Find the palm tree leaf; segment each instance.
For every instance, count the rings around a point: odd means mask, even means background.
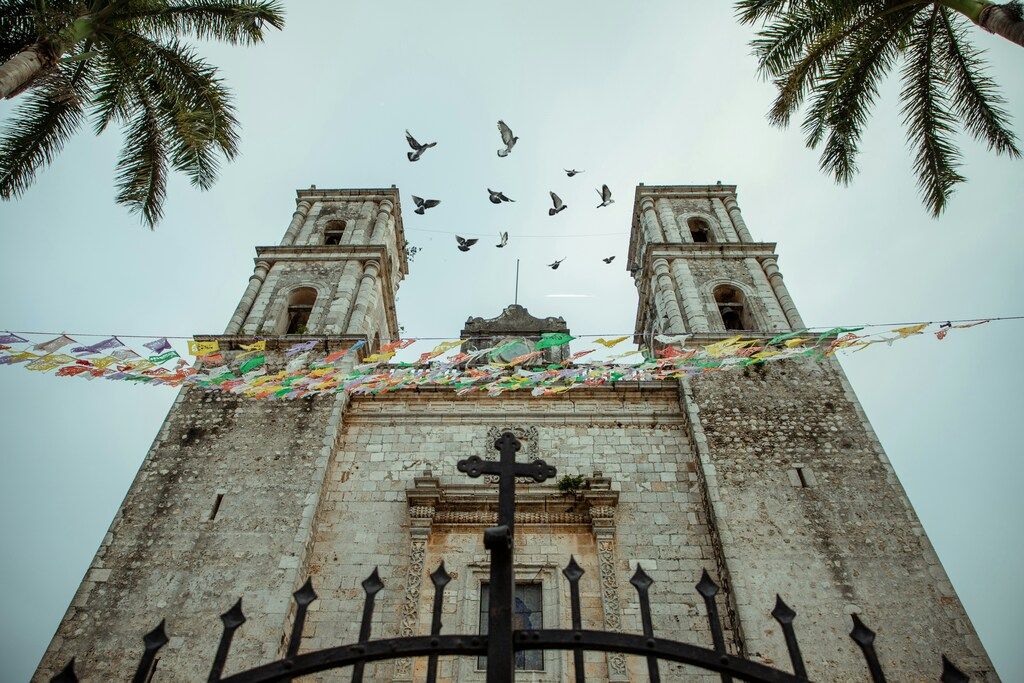
[[[163,213],[163,204],[166,193],[167,165],[165,133],[162,126],[160,113],[150,91],[152,84],[134,89],[138,104],[126,131],[125,142],[117,164],[116,185],[118,189],[117,202],[127,206],[132,213],[140,213],[144,222],[152,229]]]
[[[34,0],[0,0],[0,61],[6,61],[33,43],[37,36],[34,18]]]
[[[1007,102],[999,93],[996,85],[987,74],[981,52],[969,44],[963,34],[962,21],[951,19],[944,9],[939,16],[941,27],[936,39],[941,48],[939,56],[951,80],[953,105],[965,128],[977,139],[986,141],[990,150],[1020,158],[1021,153],[1016,144],[1016,137],[1009,128],[1010,116],[1002,106]]]
[[[122,13],[121,17],[142,32],[158,38],[186,34],[202,39],[220,40],[234,44],[254,44],[264,40],[264,29],[268,26],[281,29],[284,23],[283,6],[278,0],[166,0],[157,7],[144,7]]]
[[[915,151],[914,168],[922,197],[934,216],[938,216],[943,211],[955,185],[965,180],[957,171],[960,155],[951,141],[954,120],[944,90],[948,85],[939,57],[936,53],[936,35],[939,29],[941,8],[936,4],[928,14],[917,19],[913,26],[907,61],[902,72],[903,88],[900,94],[904,104],[901,109],[909,141]]]
[[[38,170],[51,162],[81,123],[90,85],[90,73],[87,69],[82,79],[72,82],[72,67],[68,65],[54,71],[26,93],[0,135],[0,197],[7,199],[21,195],[31,184]]]
[[[209,189],[215,181],[219,167],[218,152],[230,160],[237,154],[237,125],[230,95],[216,75],[216,69],[196,57],[192,51],[175,42],[165,45],[148,39],[126,34],[118,38],[119,47],[130,52],[132,63],[149,75],[153,100],[159,110],[165,130],[171,167],[189,175],[191,182],[202,189]]]
[[[840,54],[832,61],[819,86],[814,100],[807,113],[803,126],[808,147],[815,148],[828,133],[819,161],[821,169],[832,174],[839,183],[848,184],[857,172],[856,159],[859,152],[859,144],[881,81],[893,66],[899,54],[899,46],[906,27],[917,13],[917,8],[906,8],[902,12],[881,17],[863,28],[845,44]]]

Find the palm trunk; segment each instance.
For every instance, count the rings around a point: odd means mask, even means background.
[[[981,27],[991,32],[1019,45],[1024,46],[1024,21],[1016,9],[1004,4],[1000,5],[993,4],[985,7],[980,13],[977,22]]]
[[[8,99],[17,95],[27,87],[40,75],[53,64],[53,60],[45,56],[49,52],[42,44],[36,43],[18,53],[2,64],[0,64],[0,99]]]

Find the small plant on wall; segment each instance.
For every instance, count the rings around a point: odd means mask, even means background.
[[[560,492],[566,495],[576,495],[584,485],[585,479],[584,475],[563,475],[557,482],[557,487]]]

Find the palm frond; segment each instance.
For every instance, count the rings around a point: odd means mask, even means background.
[[[6,61],[33,43],[38,36],[35,25],[34,16],[34,0],[0,0],[0,62]]]
[[[163,204],[166,194],[167,169],[166,142],[159,111],[148,87],[142,87],[135,93],[138,105],[126,131],[125,142],[117,163],[116,185],[119,190],[115,201],[128,207],[131,212],[141,214],[143,221],[152,229],[163,213]]]
[[[790,0],[739,0],[736,4],[736,15],[741,23],[752,23],[758,21],[767,21],[785,14],[795,3]]]
[[[944,8],[940,13],[941,28],[936,39],[941,48],[939,58],[949,75],[954,108],[964,126],[976,139],[983,140],[998,154],[1007,154],[1012,157],[1021,157],[1021,152],[1016,144],[1016,137],[1010,129],[1010,116],[1002,106],[1007,102],[999,93],[996,85],[986,73],[986,66],[979,51],[970,44],[963,34],[963,20],[950,18]]]
[[[263,41],[266,27],[281,29],[284,24],[283,5],[277,0],[164,0],[159,7],[142,8],[121,13],[123,20],[135,26],[140,32],[156,38],[189,35],[205,40],[216,40],[236,44],[254,44]]]
[[[190,50],[175,42],[166,45],[133,35],[125,35],[117,39],[121,48],[131,52],[131,62],[150,76],[153,99],[160,112],[165,131],[171,167],[187,174],[193,184],[203,189],[209,189],[215,181],[220,164],[217,153],[231,160],[237,153],[237,124],[230,94],[216,74],[216,69],[202,61]]]
[[[0,197],[7,199],[19,196],[29,187],[40,169],[50,163],[80,124],[83,117],[85,102],[88,98],[91,73],[87,71],[84,78],[72,83],[72,68],[65,66],[46,77],[24,95],[23,99],[0,134]]]
[[[957,171],[960,155],[951,141],[954,121],[944,90],[948,83],[937,55],[935,38],[940,24],[940,7],[936,4],[928,14],[920,17],[914,22],[907,60],[902,73],[903,87],[901,94],[903,105],[901,109],[909,141],[915,151],[914,168],[922,197],[934,216],[941,214],[956,184],[965,180]]]

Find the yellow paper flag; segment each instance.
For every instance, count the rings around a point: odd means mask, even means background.
[[[919,334],[927,327],[928,323],[922,323],[920,324],[893,329],[892,331],[900,335],[900,338],[905,338],[914,335]]]
[[[389,360],[395,356],[395,352],[391,352],[374,354],[366,357],[363,360],[364,363],[372,363],[381,362]]]
[[[219,351],[219,343],[216,341],[204,341],[188,340],[188,353],[194,356],[200,357],[212,354]]]
[[[246,351],[252,352],[259,351],[266,351],[266,340],[261,340],[248,344],[239,344],[240,348]]]
[[[607,348],[611,348],[624,341],[629,338],[627,336],[624,336],[611,339],[598,338],[593,341]]]

